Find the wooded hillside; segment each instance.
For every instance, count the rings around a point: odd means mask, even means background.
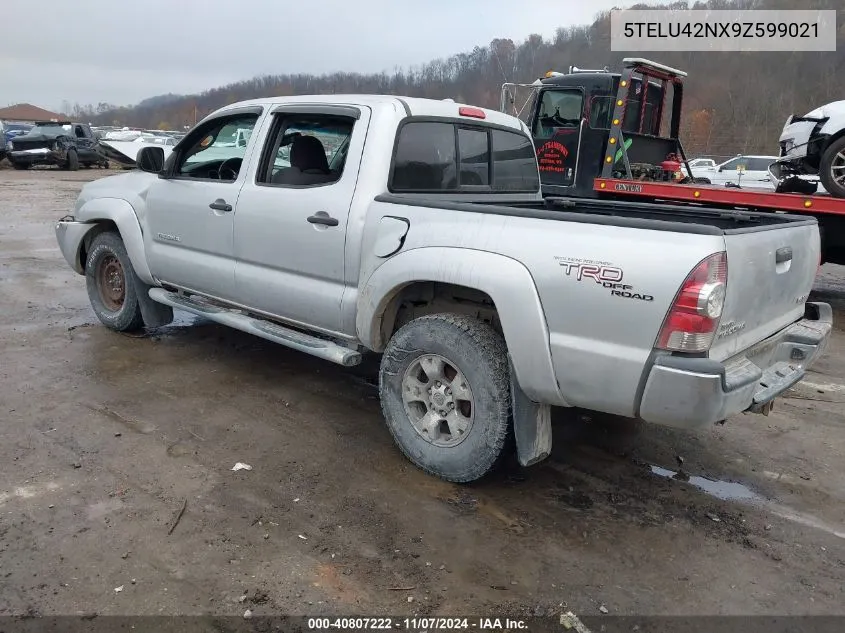
[[[255,97],[302,94],[351,93],[386,93],[454,100],[489,107],[499,107],[500,85],[506,81],[530,82],[551,69],[566,71],[569,66],[618,69],[624,54],[610,52],[610,13],[603,13],[590,25],[560,28],[551,41],[534,34],[519,44],[509,39],[494,39],[490,45],[389,74],[336,73],[329,75],[286,74],[262,76],[207,91],[197,95],[155,97],[133,107],[75,106],[70,114],[96,123],[170,129],[188,125],[224,104]],[[775,153],[777,138],[787,115],[801,113],[826,102],[845,98],[845,11],[842,0],[711,0],[707,2],[676,2],[668,8],[713,9],[751,8],[766,9],[838,9],[838,50],[834,53],[635,53],[687,71],[684,100],[684,143],[689,154],[731,155],[737,153]],[[631,8],[650,8],[646,4]]]

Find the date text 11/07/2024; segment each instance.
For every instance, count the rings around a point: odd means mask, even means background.
[[[522,619],[489,617],[467,618],[417,617],[412,618],[368,617],[342,617],[340,618],[307,618],[307,626],[308,630],[346,630],[355,631],[378,630],[438,631],[457,630],[504,631],[528,631],[528,624]]]

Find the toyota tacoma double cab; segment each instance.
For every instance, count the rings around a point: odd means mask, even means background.
[[[95,165],[106,169],[109,165],[108,160],[93,132],[88,124],[65,122],[41,122],[36,124],[26,133],[12,138],[6,145],[7,157],[15,169],[25,170],[35,165],[54,165],[72,171],[78,170],[80,166],[90,167]]]
[[[495,467],[512,433],[521,465],[537,464],[552,451],[550,406],[585,408],[676,427],[697,428],[745,411],[767,413],[776,397],[799,380],[828,343],[832,321],[830,305],[807,301],[819,262],[819,229],[813,217],[606,200],[542,197],[537,158],[527,126],[504,113],[443,101],[387,96],[326,95],[259,99],[228,105],[200,121],[165,159],[162,147],[144,147],[139,153],[137,170],[85,184],[70,215],[55,224],[56,239],[69,265],[85,279],[91,306],[103,325],[120,332],[170,323],[174,307],[347,367],[359,363],[365,351],[381,354],[379,388],[383,417],[398,446],[414,465],[454,483],[477,480]],[[239,130],[249,130],[245,145],[223,142]]]

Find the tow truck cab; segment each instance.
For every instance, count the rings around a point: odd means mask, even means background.
[[[664,180],[676,177],[676,169],[669,174],[657,173],[670,157],[680,163],[683,152],[679,139],[684,72],[642,58],[625,58],[622,73],[612,73],[607,70],[584,70],[573,67],[566,73],[550,72],[532,84],[505,83],[502,87],[501,110],[522,117],[530,127],[537,154],[544,195],[595,197],[594,180],[598,177],[636,177],[645,166],[656,168],[645,174],[650,179]],[[529,88],[532,92],[519,112],[516,106],[517,91]],[[627,153],[618,149],[624,143]]]

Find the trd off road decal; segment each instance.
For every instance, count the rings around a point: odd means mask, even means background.
[[[623,269],[615,266],[609,262],[579,258],[560,257],[556,255],[555,259],[563,269],[566,276],[573,278],[578,282],[587,281],[592,281],[610,291],[611,296],[651,302],[655,299],[652,295],[635,292],[633,286],[623,283],[624,273]]]
[[[551,172],[564,172],[566,159],[569,155],[567,148],[559,141],[552,140],[543,144],[537,151],[538,166],[540,171]]]

